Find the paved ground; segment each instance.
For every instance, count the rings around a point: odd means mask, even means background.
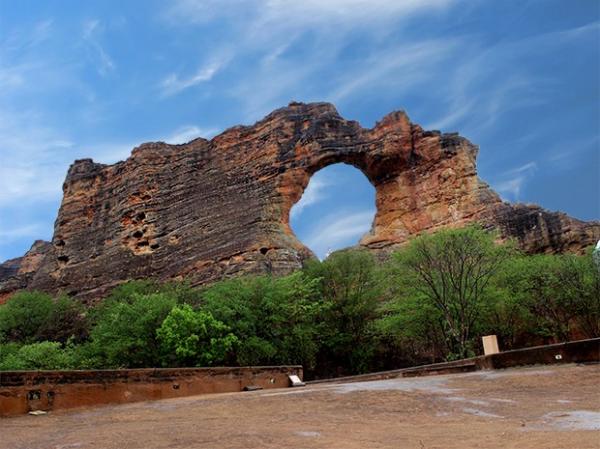
[[[600,448],[600,365],[586,366],[565,365],[552,367],[538,367],[466,374],[342,384],[324,384],[295,389],[275,390],[202,396],[64,412],[57,412],[42,416],[26,416],[0,420],[0,448],[20,449],[131,448],[149,449],[154,448],[338,448],[342,449],[407,448],[429,449],[476,448],[564,448],[575,449]]]

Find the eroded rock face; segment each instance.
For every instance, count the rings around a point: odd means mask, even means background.
[[[188,279],[195,285],[242,273],[263,273],[284,274],[298,268],[313,254],[296,239],[289,225],[289,210],[300,198],[314,172],[332,163],[346,162],[360,169],[375,187],[377,211],[371,231],[362,238],[360,245],[384,253],[419,233],[476,222],[499,229],[504,237],[514,237],[527,252],[580,251],[600,238],[600,222],[587,223],[533,206],[505,204],[476,174],[477,147],[457,134],[442,134],[413,125],[404,112],[392,112],[372,129],[364,129],[356,122],[343,119],[332,105],[324,103],[307,104],[291,103],[252,126],[236,126],[209,141],[199,138],[181,146],[150,142],[134,149],[130,158],[113,165],[98,164],[89,159],[76,161],[71,167],[63,187],[64,195],[54,230],[53,244],[26,282],[26,287],[55,292],[62,291],[85,298],[98,298],[114,285],[131,278]],[[0,281],[0,291],[8,287]]]
[[[29,283],[42,263],[45,257],[52,249],[52,243],[41,240],[36,240],[30,249],[24,256],[6,261],[0,265],[0,304],[4,303],[10,294],[14,291],[26,288]]]

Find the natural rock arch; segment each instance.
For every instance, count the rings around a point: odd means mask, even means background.
[[[372,181],[368,178],[362,170],[354,165],[343,162],[335,162],[318,169],[311,174],[307,185],[298,201],[294,203],[290,210],[289,219],[290,226],[294,235],[318,257],[325,256],[324,250],[328,252],[355,246],[359,244],[363,237],[372,231],[376,213],[376,191]],[[357,225],[368,226],[368,229],[356,229]],[[336,235],[342,228],[345,232],[343,236]],[[343,224],[347,224],[349,228],[343,229]],[[336,232],[331,233],[334,227]],[[309,202],[304,203],[305,199]]]
[[[64,195],[55,225],[53,241],[38,258],[35,247],[25,258],[37,263],[5,271],[14,274],[0,278],[0,297],[18,288],[34,288],[52,292],[62,291],[84,298],[98,298],[114,285],[132,278],[189,279],[193,285],[244,273],[287,273],[300,267],[310,254],[289,228],[289,211],[306,187],[311,174],[331,163],[346,162],[360,169],[375,186],[377,211],[372,232],[363,238],[360,245],[383,254],[418,233],[475,222],[498,229],[505,237],[514,237],[527,252],[579,251],[600,239],[600,223],[584,223],[563,214],[548,212],[536,206],[509,205],[476,176],[477,147],[456,134],[443,134],[412,124],[404,112],[392,112],[371,129],[362,128],[357,122],[342,119],[333,106],[327,103],[293,104],[275,111],[252,126],[236,126],[210,140],[196,139],[184,145],[169,145],[161,142],[144,144],[134,149],[128,160],[112,165],[98,164],[89,159],[76,161],[70,168],[63,186]]]

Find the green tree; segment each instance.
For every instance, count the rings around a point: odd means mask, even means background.
[[[535,317],[536,332],[540,335],[562,341],[567,341],[572,337],[573,326],[587,337],[600,336],[600,279],[591,255],[579,256],[571,254],[563,255],[537,255],[515,258],[508,263],[502,274],[501,281],[509,296],[518,300]]]
[[[65,343],[71,338],[82,341],[88,334],[88,323],[82,305],[75,300],[67,297],[60,297],[54,300],[50,295],[39,292],[19,292],[12,296],[4,305],[0,306],[0,340],[24,343],[30,343],[50,340]]]
[[[14,346],[7,351],[0,350],[0,370],[55,370],[72,368],[73,364],[72,356],[69,350],[62,347],[61,343],[45,341],[21,346],[17,349]],[[9,352],[3,356],[3,352]]]
[[[334,253],[322,262],[314,261],[308,263],[304,271],[309,278],[318,280],[323,303],[321,316],[323,321],[321,337],[323,342],[319,360],[321,371],[332,371],[348,373],[355,373],[368,371],[376,348],[377,341],[371,324],[377,315],[377,310],[382,291],[381,274],[373,257],[369,252],[361,250],[348,250]]]
[[[284,364],[302,364],[308,369],[314,367],[319,338],[319,329],[317,318],[320,308],[318,297],[317,280],[309,279],[299,271],[289,276],[277,278],[268,276],[232,279],[216,283],[203,293],[204,303],[201,309],[209,312],[218,320],[226,324],[239,339],[236,354],[236,360],[239,365]]]
[[[46,324],[53,310],[53,301],[51,296],[40,292],[18,292],[9,299],[4,305],[0,306],[0,340],[26,343],[30,343],[36,341],[36,335],[39,329]]]
[[[223,363],[238,341],[237,337],[229,332],[229,327],[217,320],[208,312],[193,310],[190,305],[185,304],[173,308],[157,330],[157,336],[162,348],[164,366],[211,366]]]
[[[56,341],[65,344],[69,341],[74,342],[80,342],[87,338],[89,331],[89,324],[84,306],[76,300],[65,296],[61,296],[54,300],[52,308],[46,319],[42,323],[36,332],[35,337],[36,341]]]
[[[400,284],[401,295],[420,302],[426,307],[434,307],[438,312],[432,318],[443,336],[447,347],[448,358],[473,356],[472,340],[481,315],[492,295],[490,281],[513,252],[512,246],[495,244],[496,236],[477,227],[472,226],[454,230],[441,230],[434,234],[421,236],[414,239],[403,249],[395,253],[393,257],[396,270],[396,279]]]
[[[114,294],[98,306],[94,313],[95,325],[90,333],[91,343],[87,357],[101,360],[105,367],[122,368],[147,367],[161,366],[160,344],[155,333],[176,303],[176,298],[163,293],[154,293],[142,294],[135,292],[121,297]]]

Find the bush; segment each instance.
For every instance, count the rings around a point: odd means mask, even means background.
[[[203,293],[204,301],[202,309],[209,312],[218,320],[226,324],[239,339],[239,344],[236,351],[236,363],[241,365],[290,364],[302,364],[309,369],[314,366],[316,354],[319,346],[319,327],[317,317],[320,310],[320,306],[317,295],[317,281],[306,277],[300,271],[289,276],[280,278],[265,277],[241,278],[216,283]]]
[[[19,347],[13,346],[1,345],[5,347],[0,350],[0,370],[52,370],[69,369],[73,367],[73,357],[68,348],[64,349],[59,342],[43,342],[35,343],[24,345]]]
[[[370,253],[362,250],[348,250],[334,253],[323,262],[311,261],[304,270],[306,277],[318,282],[322,302],[321,315],[321,349],[319,355],[320,370],[332,373],[360,373],[370,369],[378,340],[373,330],[373,321],[377,316],[377,311],[382,293],[381,271]]]
[[[498,281],[508,294],[503,303],[510,303],[516,299],[536,319],[534,332],[541,336],[561,341],[566,341],[573,337],[573,330],[588,338],[600,336],[600,276],[591,255],[579,256],[568,254],[564,255],[537,255],[514,258],[508,262]]]
[[[57,341],[64,344],[70,339],[80,341],[86,338],[88,331],[88,324],[81,304],[67,297],[59,297],[54,301],[50,295],[40,292],[19,292],[11,297],[6,304],[0,307],[0,340],[22,343],[29,343],[45,341]]]
[[[452,230],[441,230],[434,234],[421,236],[414,239],[404,248],[393,255],[395,278],[398,285],[398,301],[415,301],[421,304],[423,308],[433,308],[437,312],[431,316],[430,326],[435,326],[437,332],[442,335],[447,359],[462,358],[474,355],[474,345],[479,343],[473,340],[480,333],[481,317],[495,295],[492,280],[500,270],[506,260],[510,258],[514,252],[510,245],[499,245],[495,243],[496,235],[473,226],[467,228]]]
[[[208,312],[194,311],[191,306],[186,304],[181,306],[175,306],[157,330],[157,336],[162,348],[164,366],[212,366],[224,363],[238,341],[237,337],[229,332],[229,327],[217,320]]]
[[[94,312],[95,325],[90,333],[91,341],[87,357],[93,360],[102,361],[104,367],[119,368],[152,367],[161,366],[162,357],[156,331],[176,304],[176,299],[163,293],[155,293],[141,294],[137,292],[128,293],[121,297],[113,293],[109,299],[99,305]]]
[[[36,342],[38,332],[48,321],[53,311],[53,301],[51,296],[47,294],[39,292],[19,292],[12,296],[4,305],[0,307],[0,340],[13,342],[28,343]]]

